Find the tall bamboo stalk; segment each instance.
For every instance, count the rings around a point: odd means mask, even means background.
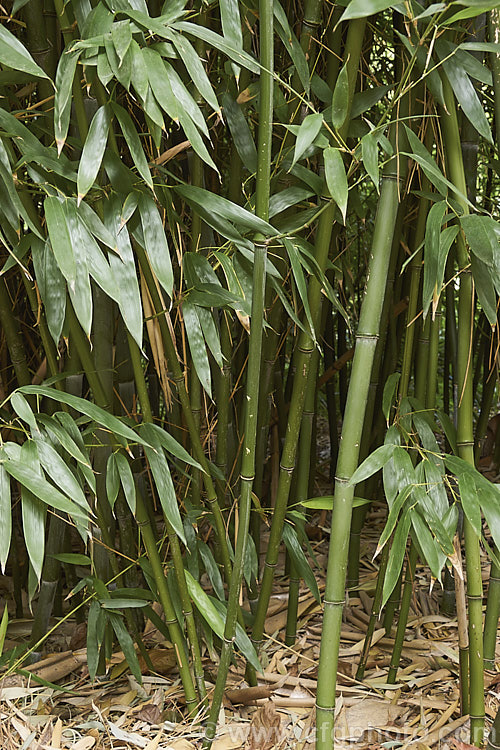
[[[203,748],[209,748],[215,735],[219,713],[227,678],[235,637],[238,606],[249,527],[253,485],[255,477],[256,446],[264,314],[266,275],[267,245],[263,237],[258,236],[254,244],[254,257],[251,322],[248,357],[245,408],[244,435],[242,450],[240,482],[240,498],[238,506],[238,520],[233,571],[229,588],[227,611],[218,673],[205,733]],[[265,220],[269,220],[269,205],[273,113],[274,27],[273,5],[271,0],[259,0],[259,36],[261,72],[260,79],[260,98],[256,187],[256,215]]]
[[[473,322],[474,299],[471,273],[464,233],[460,232],[457,237],[456,248],[460,283],[458,305],[458,350],[457,354],[458,386],[457,442],[460,457],[474,466],[473,403],[470,342]],[[464,530],[467,578],[467,594],[469,610],[469,651],[471,743],[481,745],[484,731],[484,686],[482,620],[482,600],[483,594],[481,572],[480,541],[468,519],[464,516]],[[446,110],[441,112],[440,120],[444,139],[447,168],[449,177],[462,195],[467,195],[467,186],[464,173],[455,99],[450,85],[444,77],[443,82]],[[457,195],[464,214],[468,214],[468,204]]]
[[[252,640],[259,649],[263,638],[265,618],[272,589],[274,574],[277,563],[280,544],[294,467],[301,422],[312,355],[315,347],[315,339],[307,328],[301,332],[297,346],[296,375],[293,380],[293,386],[285,438],[280,461],[280,470],[277,494],[270,532],[265,565],[252,633]],[[347,109],[350,113],[357,74],[366,19],[357,19],[350,23],[346,45],[349,52],[347,67],[350,82],[349,91],[350,97]],[[315,244],[315,258],[320,269],[324,272],[328,257],[336,208],[334,203],[330,202],[323,211],[319,220]],[[308,299],[314,331],[318,329],[321,313],[322,285],[314,276],[310,278],[308,293]],[[251,668],[247,668],[247,676],[252,681],[256,680]]]
[[[354,488],[349,481],[356,469],[371,372],[379,330],[385,288],[399,201],[399,179],[403,164],[397,165],[393,158],[387,165],[384,171],[375,223],[367,282],[356,337],[356,345],[340,443],[336,474],[328,564],[324,600],[324,620],[320,652],[316,708],[316,750],[328,750],[333,747],[333,742],[336,680],[342,613],[345,595],[345,580]]]

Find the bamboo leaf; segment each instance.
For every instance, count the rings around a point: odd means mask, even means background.
[[[297,74],[306,94],[310,94],[310,75],[309,66],[304,51],[291,28],[286,14],[278,0],[274,0],[274,16],[276,21],[275,28],[294,65]]]
[[[350,486],[360,483],[380,470],[392,457],[394,453],[395,446],[390,444],[379,447],[368,456],[356,470],[352,476],[348,484]]]
[[[57,554],[50,554],[49,556],[63,563],[68,564],[83,566],[90,566],[92,562],[89,556],[83,554],[73,553],[59,553]]]
[[[60,154],[65,143],[69,127],[71,110],[72,92],[72,87],[78,61],[81,51],[71,51],[66,49],[60,57],[55,80],[54,119],[54,132],[58,154]]]
[[[208,545],[201,541],[197,541],[197,548],[213,589],[220,601],[225,602],[225,595],[223,583],[219,568]]]
[[[170,64],[165,62],[164,65],[167,77],[170,83],[173,95],[177,102],[179,110],[179,119],[183,120],[183,113],[189,117],[200,131],[209,139],[209,131],[202,113],[197,103],[191,95],[174,68]]]
[[[389,376],[384,386],[382,401],[382,410],[388,425],[389,423],[389,419],[391,407],[393,406],[394,401],[397,391],[398,384],[401,376],[397,371]]]
[[[4,25],[0,25],[0,63],[17,71],[21,71],[35,77],[48,79],[50,80],[49,76],[35,62],[30,54],[23,45]]]
[[[340,210],[345,224],[346,218],[348,198],[348,185],[343,158],[339,149],[330,147],[323,150],[326,182],[330,194]]]
[[[155,482],[155,487],[165,515],[181,540],[186,546],[186,541],[182,522],[169,467],[156,433],[150,424],[144,424],[141,431],[147,439],[149,445],[154,446],[145,448],[147,456]]]
[[[136,654],[133,642],[125,626],[122,618],[117,614],[113,612],[107,612],[107,616],[117,637],[119,643],[123,652],[124,656],[131,671],[138,683],[142,685],[142,676],[137,654]]]
[[[219,5],[222,29],[224,38],[236,49],[243,53],[243,40],[240,13],[238,0],[220,0]],[[238,83],[240,67],[236,65],[232,65],[236,80]]]
[[[460,495],[460,500],[465,514],[476,534],[480,536],[482,531],[481,512],[476,486],[472,475],[464,472],[458,476],[458,483]]]
[[[120,486],[120,480],[116,458],[116,454],[113,452],[108,456],[106,471],[106,495],[111,508],[113,509],[117,498]]]
[[[457,100],[460,104],[465,115],[474,127],[488,142],[493,143],[491,131],[486,115],[478,97],[476,90],[467,73],[457,60],[444,60],[443,65],[445,72]]]
[[[224,112],[234,145],[242,162],[247,169],[252,173],[256,172],[257,166],[257,152],[254,140],[247,122],[239,104],[233,98],[229,93],[225,93],[222,97],[222,103],[224,108]]]
[[[407,541],[410,528],[412,515],[408,507],[404,512],[397,526],[394,536],[388,563],[383,587],[382,606],[385,606],[399,578],[405,555]]]
[[[484,263],[490,266],[493,265],[499,250],[499,225],[495,220],[488,216],[475,214],[460,216],[460,223],[465,233],[466,238],[472,252]]]
[[[49,507],[53,507],[65,513],[67,513],[74,518],[84,522],[88,520],[88,514],[83,511],[79,506],[64,495],[51,484],[44,479],[40,474],[32,469],[22,460],[18,460],[10,458],[4,461],[4,466],[7,472],[22,485]]]
[[[367,173],[375,186],[378,193],[379,191],[379,176],[378,153],[378,140],[373,130],[371,131],[361,138],[362,161]]]
[[[224,617],[219,610],[215,601],[205,593],[199,583],[194,579],[187,569],[185,573],[189,594],[199,612],[219,638],[223,639],[224,633]],[[236,644],[249,663],[258,671],[262,669],[252,644],[245,632],[238,623],[236,630]],[[220,601],[221,609],[225,609],[224,604]]]
[[[367,17],[392,7],[395,3],[384,0],[351,0],[339,21],[344,21],[359,18]]]
[[[121,453],[115,453],[115,460],[118,470],[120,480],[128,506],[131,512],[135,515],[136,507],[136,490],[134,480],[130,466],[130,465],[126,457]]]
[[[53,447],[45,440],[41,437],[35,439],[39,461],[45,472],[52,480],[56,486],[64,488],[64,493],[66,494],[79,505],[84,513],[90,512],[89,506],[82,489],[72,471]]]
[[[349,82],[347,65],[347,61],[340,71],[336,82],[333,94],[332,101],[331,118],[333,126],[338,130],[343,126],[347,118],[350,97],[349,94]]]
[[[400,492],[391,506],[387,520],[384,528],[377,544],[377,548],[374,557],[379,554],[392,535],[400,514],[413,490],[413,486],[409,485]]]
[[[1,622],[0,623],[0,658],[3,654],[3,650],[8,626],[8,608],[6,603],[4,607],[4,610]]]
[[[169,249],[164,228],[157,209],[151,197],[141,194],[138,203],[145,245],[145,249],[154,272],[166,293],[172,298],[173,286],[173,275]]]
[[[0,568],[3,576],[5,573],[5,568],[10,548],[12,528],[12,517],[11,496],[10,477],[5,468],[4,463],[0,453]]]
[[[74,285],[76,278],[76,259],[73,251],[72,240],[64,208],[64,203],[56,197],[48,196],[44,202],[44,208],[47,227],[52,249],[58,266],[69,285]]]
[[[239,65],[246,68],[257,75],[260,71],[260,67],[256,61],[247,53],[234,47],[230,42],[208,28],[190,22],[182,21],[172,24],[172,27],[180,31],[184,31],[189,34],[204,41],[209,45],[220,51]]]
[[[440,256],[440,248],[441,228],[447,209],[446,201],[440,201],[433,204],[428,213],[426,224],[424,259],[423,302],[423,312],[424,318],[427,314],[432,300],[437,300],[440,295],[443,278],[440,272],[442,268],[444,275],[444,268],[442,260]]]
[[[195,86],[200,94],[216,113],[220,113],[220,107],[210,81],[203,65],[197,53],[189,41],[184,35],[176,33],[172,35],[172,41]],[[233,0],[225,0],[225,2],[220,4],[221,18],[224,30],[223,6],[234,5],[235,7],[232,17],[236,20],[236,24],[239,29],[241,35],[241,27],[239,23],[239,14],[238,3]],[[223,35],[227,36],[226,30]]]
[[[77,411],[81,412],[100,425],[113,433],[122,437],[132,444],[138,443],[150,447],[147,441],[144,439],[116,417],[90,401],[56,389],[47,386],[29,385],[18,389],[21,393],[32,394],[49,398],[66,404]]]
[[[190,350],[196,372],[201,384],[206,392],[211,398],[211,378],[210,367],[206,349],[205,342],[201,326],[194,305],[186,298],[182,307],[184,322]]]
[[[189,203],[197,208],[199,207],[215,214],[230,222],[234,222],[235,225],[243,230],[248,230],[268,236],[275,236],[279,232],[267,222],[266,222],[240,206],[216,194],[204,189],[191,185],[182,185],[175,188],[176,192]]]
[[[92,119],[82,153],[79,165],[77,182],[78,194],[78,205],[93,185],[101,166],[107,141],[110,122],[110,110],[107,105],[103,105],[97,111]]]
[[[144,153],[139,136],[127,111],[117,103],[113,102],[112,107],[114,113],[117,118],[124,137],[137,170],[150,189],[153,190],[153,183],[147,160]]]
[[[474,254],[471,254],[471,270],[479,301],[488,320],[491,326],[495,328],[497,321],[497,295],[495,291],[494,277],[492,274],[491,268]]]
[[[37,283],[44,306],[47,324],[52,337],[57,347],[60,338],[65,318],[66,306],[66,284],[57,264],[49,240],[43,242],[34,237],[32,241],[32,257]]]
[[[285,523],[283,527],[283,540],[298,572],[305,582],[311,592],[318,603],[320,603],[321,599],[316,579],[300,543],[294,528],[289,523]]]
[[[120,21],[111,25],[111,37],[120,65],[122,65],[126,54],[132,41],[132,29],[129,21]]]

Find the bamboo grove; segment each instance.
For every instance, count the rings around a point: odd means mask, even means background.
[[[323,604],[323,623],[316,702],[316,747],[333,748],[336,680],[343,605],[359,583],[359,560],[371,503],[387,510],[376,553],[379,566],[373,609],[356,677],[362,679],[377,618],[396,639],[387,683],[396,683],[417,562],[442,589],[442,612],[457,611],[459,625],[461,711],[471,716],[471,742],[481,745],[484,731],[484,668],[493,669],[500,602],[500,492],[477,469],[489,418],[498,410],[497,311],[500,288],[500,13],[496,3],[461,0],[443,3],[386,0],[217,2],[164,0],[8,0],[0,28],[0,321],[1,327],[0,566],[14,583],[10,618],[34,613],[28,648],[2,654],[10,670],[39,656],[54,614],[86,622],[89,675],[104,675],[115,642],[140,682],[139,654],[149,663],[140,632],[149,618],[173,646],[188,715],[205,723],[205,748],[214,739],[230,662],[242,659],[251,685],[265,660],[265,619],[276,576],[289,578],[286,645],[294,645],[301,580]],[[326,586],[321,597],[306,525],[320,513],[330,528]],[[329,425],[331,494],[318,496],[316,481],[318,424]],[[217,681],[206,685],[205,654],[218,663]],[[484,592],[480,561],[491,558],[491,582]],[[492,460],[500,466],[500,429]],[[2,644],[9,614],[6,607],[0,630]]]

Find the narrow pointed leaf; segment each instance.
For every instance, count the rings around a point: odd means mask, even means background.
[[[12,528],[12,517],[11,496],[10,477],[5,468],[3,460],[0,463],[0,568],[3,576],[5,573],[5,568],[10,548]]]
[[[325,177],[328,189],[331,195],[341,212],[345,225],[348,199],[348,183],[344,164],[342,156],[338,148],[329,147],[324,150]]]
[[[21,71],[35,77],[48,79],[50,77],[35,62],[30,54],[19,40],[2,24],[0,27],[0,63],[17,71]]]
[[[77,182],[78,194],[78,204],[83,198],[93,185],[101,166],[108,137],[108,133],[110,121],[110,110],[107,105],[103,105],[97,111],[92,120],[85,142],[79,165]]]
[[[320,114],[310,114],[305,117],[299,128],[297,135],[293,159],[292,166],[300,159],[306,150],[310,147],[320,131],[323,123],[323,116]]]
[[[141,217],[141,222],[146,252],[151,263],[152,268],[166,293],[172,298],[173,286],[173,275],[169,249],[164,228],[157,209],[153,200],[148,196],[141,194],[139,198],[138,205]]]
[[[337,129],[340,129],[346,121],[348,114],[349,98],[349,82],[347,66],[347,61],[340,71],[334,89],[332,100],[331,118],[333,126]]]

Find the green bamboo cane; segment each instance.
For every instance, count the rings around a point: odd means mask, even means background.
[[[189,713],[194,714],[197,704],[197,699],[187,661],[185,657],[184,641],[181,630],[178,624],[164,573],[148,511],[142,493],[137,493],[137,518],[148,556],[153,569],[154,576],[170,636],[174,645]],[[187,587],[179,540],[168,518],[163,516],[170,543],[176,578],[178,586],[190,644],[192,650],[194,671],[200,699],[204,699],[206,695],[201,656],[192,606]],[[134,339],[128,334],[129,348],[138,397],[144,421],[148,423],[154,423],[139,348]]]
[[[207,502],[213,514],[215,529],[220,546],[225,578],[229,584],[232,568],[228,549],[225,525],[210,472],[210,468],[205,454],[192,412],[183,374],[179,363],[172,332],[167,322],[164,309],[154,280],[149,262],[143,249],[139,245],[135,245],[136,252],[151,298],[154,310],[160,325],[160,330],[170,369],[171,369],[191,442],[195,459],[202,465],[203,473],[202,477],[207,495]]]
[[[316,706],[316,750],[327,750],[333,747],[335,693],[342,613],[345,595],[345,580],[354,488],[349,481],[357,466],[362,427],[369,387],[369,380],[378,337],[381,314],[399,201],[399,186],[397,166],[392,159],[386,166],[383,177],[372,243],[371,259],[356,339],[356,345],[340,443],[336,476],[327,574],[324,599],[324,618],[320,652]]]
[[[400,204],[395,230],[381,318],[380,338],[377,344],[371,376],[360,449],[360,461],[364,460],[370,452],[378,418],[378,413],[382,414],[379,383],[382,373],[385,357],[389,320],[392,309],[395,271],[399,253],[404,216],[404,204]],[[361,531],[370,505],[366,504],[353,509],[349,546],[347,576],[347,589],[356,588],[359,583],[359,574]],[[369,500],[376,491],[377,478],[373,477],[356,488],[356,494]]]
[[[387,684],[395,684],[397,673],[399,667],[411,601],[415,571],[418,555],[417,549],[415,544],[411,541],[410,545],[401,600],[400,614],[398,622],[387,680]]]
[[[460,231],[456,241],[456,249],[460,278],[458,309],[458,349],[457,354],[459,398],[457,420],[457,441],[460,457],[474,466],[473,405],[472,378],[470,363],[470,338],[474,300],[472,278],[464,235]],[[466,516],[464,521],[467,579],[467,594],[469,609],[469,684],[471,728],[470,733],[471,743],[481,745],[484,730],[484,692],[482,614],[482,600],[483,594],[481,574],[480,541]],[[444,100],[446,107],[440,114],[449,177],[462,195],[466,195],[467,189],[463,165],[455,99],[449,82],[443,77]],[[468,214],[468,204],[458,195],[458,200],[464,213]]]
[[[365,636],[363,647],[356,673],[356,680],[362,681],[364,676],[376,622],[380,614],[383,594],[383,587],[389,556],[390,546],[388,542],[383,548],[379,568],[371,613]]]
[[[500,614],[500,568],[496,563],[492,562],[489,580],[489,585],[484,628],[484,651],[485,667],[493,670],[495,666],[495,657],[498,622]],[[491,53],[490,58],[493,75],[495,119],[497,145],[500,134],[500,54]],[[476,434],[476,445],[479,445],[479,441],[485,434],[487,421],[489,417],[489,409],[487,395],[491,404],[496,379],[491,375],[489,376],[487,388],[483,387],[483,399],[487,402],[482,408]],[[500,33],[500,9],[496,8],[490,11],[489,16],[488,31],[490,41],[498,41]],[[488,747],[496,747],[498,743],[500,721],[498,713],[488,739]],[[495,545],[495,553],[498,559],[499,549]]]
[[[295,461],[311,359],[316,343],[307,328],[300,335],[297,347],[296,377],[294,379],[284,445],[282,451],[277,496],[270,531],[265,565],[262,577],[261,589],[256,610],[252,634],[252,639],[259,650],[263,638],[265,618],[272,591],[272,585],[277,561]],[[335,204],[330,201],[321,215],[318,225],[315,244],[315,258],[320,269],[324,272],[328,258],[336,209]],[[349,89],[351,105],[357,74],[366,19],[356,19],[350,23],[346,45],[349,52],[347,67],[350,83]],[[309,282],[308,297],[314,331],[317,330],[321,315],[322,285],[316,278],[312,277]],[[255,682],[255,676],[251,667],[247,665],[247,677],[251,682]]]
[[[12,305],[5,278],[0,279],[0,321],[4,334],[12,365],[19,386],[27,385],[31,383],[31,378],[26,358],[26,354],[21,334],[19,325],[14,315]]]
[[[245,400],[244,438],[242,450],[238,523],[233,569],[229,589],[227,611],[218,673],[205,733],[203,748],[209,748],[214,738],[234,644],[238,606],[249,527],[253,485],[255,477],[257,429],[264,315],[266,276],[267,244],[259,235],[254,244],[254,257],[252,303]],[[269,219],[270,180],[273,114],[274,24],[273,3],[269,0],[259,0],[259,35],[261,72],[258,141],[258,156],[256,180],[256,215],[265,220]]]
[[[316,393],[317,373],[319,362],[319,350],[315,349],[312,356],[310,371],[308,377],[300,430],[296,476],[296,486],[295,499],[298,504],[307,499],[309,495],[311,452],[312,443],[315,438],[313,430],[316,404]],[[300,576],[294,562],[290,560],[288,600],[285,644],[291,646],[295,643],[297,624],[297,620],[300,580]],[[296,509],[300,510],[301,505]]]

